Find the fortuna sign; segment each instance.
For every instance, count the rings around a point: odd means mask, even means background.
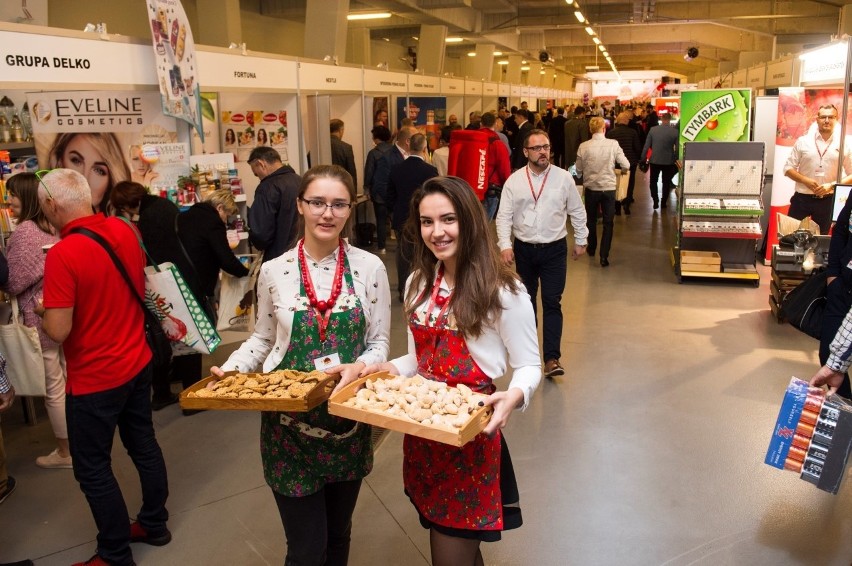
[[[709,121],[717,119],[720,115],[735,109],[733,95],[729,93],[721,97],[710,102],[696,112],[694,116],[685,126],[682,130],[682,137],[689,141],[694,141],[696,136]]]

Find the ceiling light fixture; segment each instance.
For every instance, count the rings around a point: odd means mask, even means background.
[[[356,20],[362,20],[385,19],[389,18],[393,15],[389,12],[377,12],[373,13],[361,13],[351,14],[347,15],[347,20],[353,21]]]
[[[595,32],[592,27],[586,25],[585,30],[590,36],[594,36],[596,35]]]
[[[446,37],[445,40],[446,43],[459,43],[464,41],[464,39],[460,37]]]
[[[578,10],[574,12],[574,14],[579,23],[583,23],[585,22],[585,18],[581,11]]]
[[[468,52],[467,55],[469,57],[476,57],[476,52]]]
[[[497,62],[498,65],[508,65],[509,63],[509,61],[507,60],[502,60]]]
[[[498,57],[503,55],[504,54],[500,51],[494,51],[493,54],[493,56],[498,56]]]
[[[601,52],[605,52],[606,50],[605,46],[603,44],[599,44],[598,47]]]
[[[601,40],[597,37],[596,36],[592,38],[592,39],[595,44],[599,45],[601,44]]]
[[[522,66],[521,69],[521,71],[529,71],[530,69],[530,67],[528,66]]]

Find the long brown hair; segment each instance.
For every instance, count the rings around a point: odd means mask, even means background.
[[[342,238],[350,237],[357,195],[354,182],[350,173],[345,169],[338,165],[317,165],[308,170],[302,178],[298,193],[297,198],[302,199],[311,183],[317,179],[324,178],[335,180],[344,185],[349,195],[351,206],[349,215],[342,229],[340,236]],[[298,236],[300,238],[304,237],[305,231],[304,221],[303,216],[299,215]]]
[[[55,234],[41,207],[38,197],[39,180],[35,174],[31,173],[19,173],[8,178],[6,182],[7,189],[10,195],[17,197],[21,202],[21,212],[17,220],[19,224],[29,220],[33,221],[42,231],[48,234]]]
[[[455,211],[459,230],[456,263],[455,284],[452,300],[452,310],[458,328],[465,336],[478,337],[483,333],[485,326],[493,322],[503,308],[500,298],[501,291],[506,287],[514,293],[520,290],[518,277],[500,258],[495,239],[482,207],[469,184],[457,177],[435,177],[425,182],[412,196],[408,218],[405,228],[405,236],[415,245],[412,261],[412,280],[405,302],[406,313],[410,316],[415,309],[429,298],[428,288],[432,285],[437,259],[426,245],[420,233],[420,203],[427,195],[438,194],[444,195],[452,204]]]

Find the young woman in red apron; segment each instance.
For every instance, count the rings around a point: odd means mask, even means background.
[[[298,197],[298,209],[304,224],[304,237],[295,248],[263,265],[258,282],[258,319],[255,332],[220,368],[210,370],[217,375],[223,370],[254,371],[262,361],[264,371],[280,369],[312,370],[316,368],[343,375],[338,388],[355,379],[366,366],[386,359],[389,346],[390,294],[385,267],[378,257],[348,245],[342,238],[356,194],[351,176],[339,166],[318,166],[305,173]],[[275,495],[287,539],[286,565],[313,566],[346,566],[348,559],[352,516],[362,480],[372,469],[371,427],[330,415],[325,404],[307,413],[263,412],[261,422],[261,453],[265,479]]]
[[[403,475],[405,490],[420,515],[421,524],[429,530],[433,565],[438,566],[471,566],[483,564],[479,543],[499,540],[503,530],[517,528],[521,523],[518,492],[509,454],[501,432],[514,408],[526,407],[541,378],[541,364],[532,304],[517,276],[502,263],[481,205],[469,185],[455,177],[438,177],[426,182],[413,196],[407,229],[415,247],[405,304],[409,325],[409,354],[374,368],[404,375],[418,374],[454,386],[463,383],[478,392],[490,395],[486,403],[495,410],[484,432],[461,448],[406,435],[405,439]],[[503,375],[509,364],[514,368],[508,391],[497,392],[492,380]]]

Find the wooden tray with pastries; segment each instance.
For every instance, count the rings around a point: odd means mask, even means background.
[[[269,373],[243,373],[234,371],[226,372],[224,377],[220,379],[210,376],[192,385],[180,394],[180,406],[185,409],[306,412],[326,402],[340,374],[329,375],[321,371],[303,372],[292,370],[277,370]],[[211,389],[208,384],[215,381],[216,383]]]
[[[479,406],[479,402],[485,399],[486,395],[475,393],[465,386],[449,387],[444,383],[426,379],[418,375],[410,378],[380,372],[366,376],[347,385],[329,399],[329,413],[353,420],[459,447],[464,445],[482,432],[491,417],[491,407]]]

